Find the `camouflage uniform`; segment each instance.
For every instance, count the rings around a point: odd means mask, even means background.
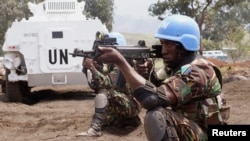
[[[104,113],[96,112],[95,111],[94,118],[102,119],[101,127],[113,125],[122,126],[127,124],[122,122],[127,121],[139,115],[141,108],[138,102],[131,96],[131,92],[129,87],[126,83],[126,87],[122,88],[115,87],[114,82],[118,71],[115,67],[112,71],[108,72],[103,72],[102,70],[102,74],[99,70],[96,74],[93,75],[93,81],[98,85],[98,89],[104,89],[106,90],[106,94],[108,101],[108,103]]]
[[[156,74],[151,76],[152,82],[157,85],[166,84],[168,91],[176,96],[179,104],[169,107],[165,108],[164,110],[160,109],[166,119],[169,118],[174,122],[168,124],[168,128],[172,126],[176,129],[177,135],[181,141],[200,141],[207,140],[207,126],[211,124],[226,124],[226,119],[227,121],[229,115],[228,111],[228,107],[225,108],[224,101],[221,100],[221,92],[222,88],[220,71],[211,63],[201,57],[196,57],[196,59],[183,63],[178,69],[174,70],[169,70],[165,69],[168,76],[167,78],[160,80],[156,76]],[[170,129],[166,129],[167,132]]]

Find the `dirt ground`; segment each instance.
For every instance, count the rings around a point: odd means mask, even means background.
[[[67,87],[59,87],[55,88],[49,87],[32,89],[34,97],[36,97],[36,101],[32,104],[12,103],[7,102],[5,94],[1,93],[0,96],[0,140],[9,141],[64,141],[68,140],[73,141],[112,141],[110,140],[119,141],[145,141],[146,137],[143,128],[143,124],[135,129],[125,129],[123,130],[115,128],[108,128],[103,131],[103,136],[94,138],[75,137],[76,133],[86,130],[89,126],[94,110],[94,102],[93,100],[95,95],[85,86],[69,86]],[[227,104],[231,106],[231,113],[229,121],[229,124],[250,124],[250,93],[250,63],[248,62],[234,64],[230,64],[214,60],[216,64],[220,66],[223,72],[224,80],[223,92],[224,92],[227,99]],[[140,115],[142,122],[145,114],[145,110],[143,110]]]

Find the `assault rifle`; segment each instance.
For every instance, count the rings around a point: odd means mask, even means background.
[[[92,51],[97,50],[98,46],[103,45],[113,45],[117,44],[116,38],[110,38],[108,35],[101,32],[97,31],[95,36],[95,40],[93,44],[92,49],[91,51],[84,51],[84,54],[86,54],[82,56],[83,52],[83,51],[76,49],[75,49],[73,53],[69,53],[74,57],[79,56],[84,57],[91,58],[93,59],[93,55],[96,54]],[[98,89],[99,91],[99,87],[92,79],[90,83],[88,80],[88,83],[91,89],[92,88],[97,93]],[[97,61],[98,65],[97,71],[98,69],[99,71],[103,69],[103,65],[104,66],[102,62],[98,62]],[[87,70],[88,69],[84,68],[82,70],[85,74],[88,79],[88,75]]]
[[[117,45],[116,40],[116,38],[111,38],[107,35],[100,32],[97,32],[96,35],[96,40],[95,40],[93,45],[92,50],[86,51],[77,49],[74,49],[73,53],[68,53],[74,57],[78,56],[81,57],[85,57],[93,59],[95,59],[101,55],[103,53],[98,50],[98,46],[107,47],[111,47],[118,50],[126,59],[133,59],[138,60],[138,59],[157,58],[161,58],[161,45],[153,45],[151,49],[145,46],[143,46],[140,44],[137,46],[121,46]],[[145,40],[144,43],[145,45]]]
[[[153,45],[151,49],[147,47],[137,46],[125,46],[107,45],[102,45],[102,47],[111,47],[118,50],[126,59],[131,65],[134,65],[135,61],[137,63],[144,63],[144,60],[150,58],[161,58],[161,45]],[[74,49],[74,53],[69,53],[74,57],[85,57],[89,58],[94,59],[98,58],[102,53],[96,48],[95,50],[83,51],[85,50]],[[116,76],[114,84],[116,87],[123,88],[125,87],[125,82],[126,82],[124,77],[120,71],[118,71],[117,78]],[[90,87],[96,91],[98,88],[98,86],[95,86],[93,82],[92,84],[91,82]]]
[[[90,58],[94,60],[99,57],[102,53],[99,49],[98,51],[98,46],[107,47],[111,47],[117,50],[125,57],[128,62],[133,66],[134,62],[139,63],[143,63],[145,59],[152,58],[161,58],[161,45],[153,45],[151,49],[147,47],[140,45],[140,44],[136,46],[121,46],[117,45],[116,40],[116,38],[110,38],[107,36],[98,32],[97,32],[96,36],[96,40],[95,40],[93,45],[92,50],[86,50],[74,49],[73,53],[68,53],[74,57],[83,57]],[[122,88],[126,87],[125,86],[125,82],[126,82],[124,77],[120,71],[119,70],[117,76],[115,79],[114,85],[117,87]],[[97,85],[93,82],[89,82],[89,86],[96,91],[99,89]],[[83,68],[83,72],[85,73],[87,78],[87,69]],[[99,66],[103,66],[102,62],[98,62]]]
[[[117,50],[127,59],[133,59],[137,60],[151,58],[161,58],[161,45],[153,45],[151,49],[147,47],[137,46],[127,46],[109,45],[102,45],[102,47],[109,47],[113,48]],[[96,48],[95,50],[83,51],[85,50],[80,50],[76,48],[77,49],[74,49],[73,53],[69,53],[74,57],[85,57],[93,59],[99,58],[98,57],[103,53]]]

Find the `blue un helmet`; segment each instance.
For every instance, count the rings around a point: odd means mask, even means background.
[[[121,33],[117,32],[112,32],[108,33],[109,37],[112,38],[116,38],[117,44],[121,46],[126,45],[126,39],[125,38]]]
[[[173,16],[169,16],[163,20],[159,27],[157,32],[155,35],[156,38],[170,40],[175,41],[181,43],[186,50],[191,51],[198,51],[200,47],[200,32],[198,24],[197,25],[196,21],[189,17],[184,15],[171,15]]]

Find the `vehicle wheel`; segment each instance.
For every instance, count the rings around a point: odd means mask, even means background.
[[[11,102],[22,102],[23,97],[23,93],[21,91],[20,87],[20,83],[18,82],[9,82],[7,79],[6,84],[6,94],[8,98],[8,101]]]
[[[8,78],[6,78],[5,83],[5,85],[6,89],[5,89],[7,97],[9,102],[23,102],[24,98],[24,97],[28,97],[30,93],[31,87],[28,86],[27,82],[22,81],[14,82],[10,82],[9,83]]]
[[[8,101],[11,102],[23,102],[24,98],[29,96],[31,88],[29,86],[28,88],[27,82],[21,82],[23,81],[16,82],[12,82],[6,81],[6,94],[8,98]]]
[[[3,77],[0,79],[1,83],[1,91],[2,93],[6,93],[6,85],[5,78]]]

